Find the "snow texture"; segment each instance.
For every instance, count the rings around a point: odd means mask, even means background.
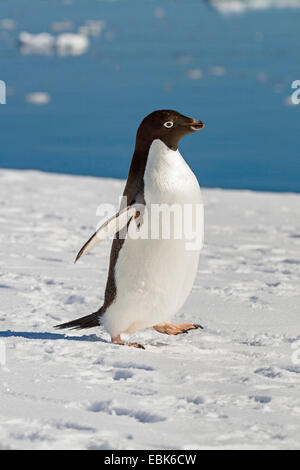
[[[93,312],[102,303],[107,271],[110,241],[105,241],[74,267],[73,261],[78,250],[94,230],[99,221],[95,214],[99,203],[116,203],[124,185],[122,181],[31,172],[0,170],[0,221],[1,225],[0,290],[0,449],[7,449],[263,449],[300,449],[300,314],[299,310],[300,278],[300,195],[261,193],[209,189],[203,191],[206,213],[206,242],[202,253],[197,277],[192,293],[177,319],[186,322],[200,322],[205,329],[172,338],[149,329],[130,338],[145,344],[146,351],[111,344],[107,333],[100,329],[64,333],[53,329],[53,325]]]

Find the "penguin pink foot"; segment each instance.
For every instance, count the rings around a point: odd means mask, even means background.
[[[130,346],[133,347],[141,349],[145,349],[146,348],[142,345],[136,342],[126,343],[121,339],[120,335],[115,336],[117,337],[112,338],[112,340],[113,344],[122,345]]]
[[[201,328],[202,330],[203,328],[201,325],[197,324],[193,324],[183,323],[179,324],[166,322],[155,326],[153,328],[160,333],[165,334],[172,335],[176,335],[186,333],[190,330]]]

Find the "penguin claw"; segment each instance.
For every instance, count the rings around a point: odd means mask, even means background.
[[[193,324],[195,330],[196,329],[204,329],[204,327],[202,325],[198,324]]]
[[[131,342],[133,343],[125,343],[124,345],[137,348],[140,349],[146,350],[145,349],[145,347],[139,343],[135,342]]]
[[[121,339],[120,335],[115,336],[117,337],[112,338],[112,340],[113,344],[125,346],[128,346],[137,348],[141,349],[145,349],[146,348],[142,345],[136,342],[126,343]]]

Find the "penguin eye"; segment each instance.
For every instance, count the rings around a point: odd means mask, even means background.
[[[173,127],[174,123],[172,121],[168,121],[163,124],[166,128],[170,128]]]

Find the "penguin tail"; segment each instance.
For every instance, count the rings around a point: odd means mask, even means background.
[[[100,318],[100,313],[99,311],[89,315],[76,319],[72,321],[57,325],[56,324],[54,328],[61,329],[84,329],[96,327],[100,325],[99,316]]]

